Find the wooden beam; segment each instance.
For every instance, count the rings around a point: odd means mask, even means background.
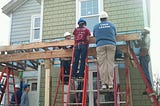
[[[51,73],[50,75],[51,71],[51,63],[50,59],[46,59],[45,62],[45,101],[44,99],[45,103],[45,106],[50,106],[50,87],[51,89],[50,84]]]
[[[127,53],[128,55],[128,51],[129,49],[127,45],[120,45],[122,46],[117,46],[119,50],[123,52],[123,53]]]
[[[72,53],[72,49],[67,49],[65,50],[56,50],[41,52],[32,52],[22,53],[12,54],[0,55],[0,62],[9,62],[13,61],[28,60],[34,60],[41,59],[56,58],[71,57]],[[96,52],[95,48],[89,48],[89,55],[92,56],[96,56]]]
[[[132,34],[124,34],[116,36],[116,40],[119,41],[127,41],[136,40],[140,39],[140,33],[134,33]]]
[[[0,48],[0,52],[4,51],[8,51],[23,50],[34,49],[39,48],[54,47],[62,46],[73,45],[74,43],[74,41],[72,40],[62,40],[62,41],[46,42],[35,43],[27,44],[16,45],[10,46],[1,46]],[[140,34],[139,33],[135,33],[133,34],[129,34],[117,35],[116,38],[117,41],[123,41],[138,40],[140,38]],[[91,37],[90,43],[95,43],[95,38],[93,37]]]

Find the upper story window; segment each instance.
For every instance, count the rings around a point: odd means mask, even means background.
[[[92,33],[94,25],[98,23],[99,21],[99,14],[103,9],[103,0],[78,0],[77,4],[78,3],[77,7],[78,5],[77,10],[77,14],[79,18],[81,17],[85,19],[87,22],[87,26],[90,30]]]
[[[36,42],[40,41],[40,16],[38,15],[36,16],[32,16],[31,30],[31,42]]]

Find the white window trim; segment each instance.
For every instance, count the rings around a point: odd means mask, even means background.
[[[42,31],[41,26],[41,15],[39,14],[35,15],[32,15],[31,18],[31,22],[30,35],[30,42],[40,42],[42,37],[41,36],[41,29]],[[34,19],[38,17],[39,19],[40,17],[40,33],[39,37],[40,35],[39,39],[33,39],[33,31]]]

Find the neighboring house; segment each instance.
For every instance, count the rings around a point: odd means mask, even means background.
[[[47,41],[51,39],[56,38],[62,37],[64,32],[68,31],[72,33],[74,29],[77,25],[77,20],[81,17],[85,18],[87,21],[87,28],[88,26],[91,32],[92,32],[93,25],[94,25],[99,22],[99,15],[100,11],[104,10],[108,12],[110,21],[114,22],[117,27],[117,32],[122,34],[127,33],[134,33],[141,30],[142,29],[146,26],[150,26],[149,18],[149,0],[43,0],[43,24],[42,39]],[[139,73],[136,68],[131,68],[131,78],[132,100],[133,106],[149,106],[152,104],[151,103],[147,96],[142,95],[143,90],[144,92],[145,86]],[[58,72],[59,72],[59,68],[53,67],[53,69],[51,75],[52,80],[50,81],[52,82],[51,86],[51,105],[53,104],[53,100],[56,87]],[[40,106],[44,106],[44,80],[41,80],[40,95]],[[125,89],[123,85],[125,82],[124,78],[125,74],[124,72],[124,68],[120,68],[120,74],[121,86]],[[45,79],[45,71],[42,71],[41,77],[43,77],[40,79]],[[94,98],[90,98],[91,101]],[[57,106],[61,105],[57,104]],[[90,106],[94,106],[92,105],[90,104]],[[56,101],[59,102],[60,104],[60,101]]]
[[[41,40],[41,5],[39,0],[12,0],[8,3],[2,8],[3,12],[4,13],[11,18],[10,34],[10,45],[26,44],[34,42],[40,42]],[[30,69],[26,68],[26,71],[23,72],[23,81],[29,83],[31,86],[31,90],[29,94],[30,104],[32,106],[38,106],[38,93],[37,89],[38,83],[37,81],[38,77],[38,71],[33,69]],[[27,62],[29,63],[28,60]]]

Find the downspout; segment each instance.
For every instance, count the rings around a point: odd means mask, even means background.
[[[37,97],[38,106],[40,106],[40,88],[41,76],[41,68],[42,70],[41,65],[42,64],[38,65],[38,71],[37,69],[38,73],[38,78],[37,91],[38,99]]]
[[[8,40],[8,44],[11,45],[11,38],[12,26],[12,12],[10,15],[10,22],[9,26],[10,24],[9,29],[9,33]]]
[[[43,16],[44,4],[44,0],[41,0],[41,14],[40,19],[41,17],[40,28],[40,42],[44,41],[42,39],[44,38],[42,37],[43,35]]]
[[[39,106],[40,106],[40,90],[41,82],[40,84],[41,78],[41,68],[42,70],[41,65],[42,64],[38,65],[38,82],[37,89],[38,99],[37,97],[38,100],[37,101]],[[42,43],[42,39],[43,29],[42,31],[43,25],[43,9],[44,5],[43,7],[44,3],[44,0],[41,0],[41,4],[40,2],[41,6],[41,11],[40,20],[41,18],[40,27],[40,40]]]
[[[149,25],[149,18],[147,17],[149,17],[147,9],[147,0],[143,0],[143,13],[144,23],[144,27],[148,27]]]

